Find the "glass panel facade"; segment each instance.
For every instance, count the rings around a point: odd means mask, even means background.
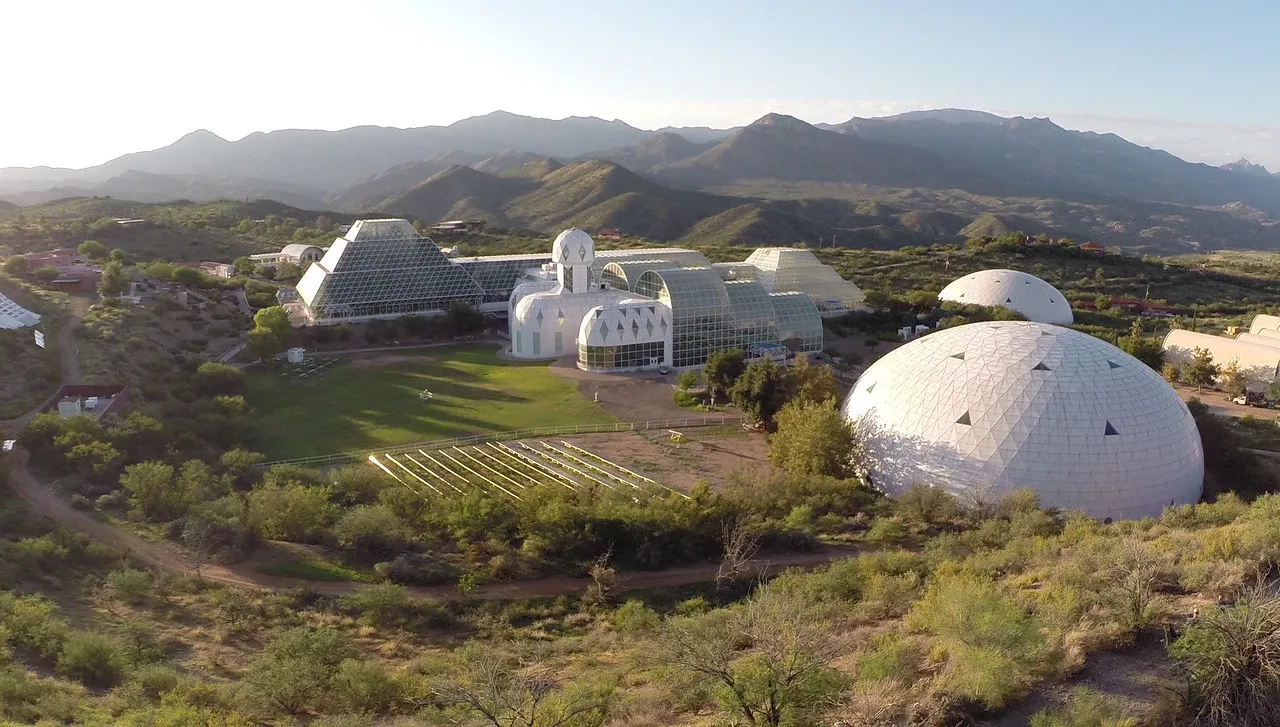
[[[739,346],[738,334],[733,322],[733,308],[724,284],[713,270],[703,267],[644,272],[636,284],[636,293],[659,300],[671,307],[673,318],[672,364],[678,367],[703,365],[711,352]]]
[[[665,344],[660,341],[614,346],[597,346],[579,345],[579,364],[589,370],[634,369],[644,368],[663,360],[665,356]]]
[[[808,250],[788,248],[762,248],[753,252],[745,262],[757,268],[757,278],[770,293],[801,292],[810,297],[822,312],[838,313],[862,305],[866,297],[855,284],[845,280],[832,268],[824,264]]]
[[[391,316],[446,309],[457,301],[478,307],[485,292],[466,271],[443,255],[431,239],[420,235],[404,220],[359,221],[345,238],[339,238],[322,261],[311,265],[298,287],[299,293],[315,320],[376,316]]]
[[[775,317],[780,343],[793,352],[816,352],[823,349],[823,325],[818,309],[810,298],[802,293],[780,293],[770,295],[770,300],[775,313]]]
[[[488,303],[504,302],[508,299],[515,286],[520,283],[525,271],[551,261],[550,255],[516,255],[514,256],[474,258],[457,258],[453,261],[465,270],[484,291],[483,302]]]

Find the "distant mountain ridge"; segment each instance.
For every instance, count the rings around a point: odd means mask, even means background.
[[[582,116],[550,121],[500,111],[442,126],[401,129],[366,126],[337,131],[289,130],[252,134],[234,143],[202,129],[160,149],[129,154],[85,170],[42,168],[0,170],[0,198],[27,205],[69,196],[105,196],[146,201],[270,198],[303,208],[396,212],[431,219],[440,216],[484,216],[498,223],[546,229],[566,221],[609,221],[631,232],[668,240],[715,227],[742,232],[712,235],[727,240],[772,233],[808,241],[832,237],[889,245],[955,239],[975,230],[1017,225],[1137,247],[1188,250],[1208,245],[1280,247],[1280,177],[1244,160],[1218,167],[1192,163],[1111,135],[1067,130],[1046,119],[999,116],[965,109],[939,109],[816,125],[782,114],[768,114],[741,129],[677,128],[649,131],[618,121]],[[887,218],[856,210],[867,200],[887,201],[899,210]]]

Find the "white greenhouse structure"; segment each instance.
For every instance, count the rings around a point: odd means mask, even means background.
[[[1201,494],[1204,470],[1201,440],[1191,413],[1168,384],[1148,366],[1106,342],[1075,330],[1033,322],[981,322],[938,331],[900,347],[873,364],[857,381],[842,409],[866,443],[866,472],[874,487],[894,496],[917,484],[944,488],[965,502],[992,501],[1021,487],[1035,490],[1044,506],[1081,511],[1100,519],[1126,519],[1158,516],[1166,507],[1196,502]]]
[[[1179,329],[1173,329],[1165,337],[1162,344],[1165,362],[1180,365],[1192,360],[1195,348],[1208,349],[1215,364],[1224,365],[1232,361],[1237,362],[1246,380],[1247,387],[1252,390],[1263,390],[1280,375],[1280,346],[1269,345],[1260,343]]]
[[[1253,334],[1258,334],[1262,331],[1269,330],[1273,331],[1280,330],[1280,316],[1264,314],[1257,314],[1253,319],[1251,323],[1249,332]]]
[[[964,304],[1006,308],[1022,315],[1029,321],[1066,326],[1075,322],[1070,304],[1059,290],[1038,277],[1018,271],[1003,269],[992,269],[976,272],[958,279],[947,285],[939,294],[939,300]]]

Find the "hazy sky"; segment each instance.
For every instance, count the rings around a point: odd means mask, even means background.
[[[789,2],[726,0],[304,0],[221,0],[211,3],[140,0],[0,0],[4,109],[0,117],[0,166],[87,166],[125,153],[162,146],[199,127],[233,140],[255,131],[297,127],[335,129],[368,124],[406,127],[446,123],[499,109],[536,116],[595,115],[650,129],[666,125],[738,126],[773,110],[817,122],[947,106],[1050,117],[1069,128],[1111,131],[1193,160],[1220,163],[1242,156],[1280,168],[1280,3],[1173,0],[793,0]]]

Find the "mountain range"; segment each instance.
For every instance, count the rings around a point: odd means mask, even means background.
[[[697,239],[745,243],[838,240],[837,244],[887,246],[957,240],[968,234],[1014,229],[1094,239],[1127,247],[1174,251],[1214,247],[1280,248],[1280,177],[1244,160],[1219,167],[1187,162],[1171,154],[1131,143],[1115,135],[1066,130],[1047,119],[997,116],[978,111],[944,109],[818,125],[772,113],[743,128],[724,130],[700,128],[641,130],[620,121],[577,117],[551,121],[498,112],[443,126],[408,129],[360,127],[339,131],[290,130],[253,134],[233,143],[204,130],[191,133],[165,148],[127,155],[88,169],[0,168],[0,199],[27,205],[72,196],[106,196],[143,201],[269,198],[302,208],[409,215],[427,220],[480,216],[500,225],[551,231],[558,225],[608,226],[660,240]]]

